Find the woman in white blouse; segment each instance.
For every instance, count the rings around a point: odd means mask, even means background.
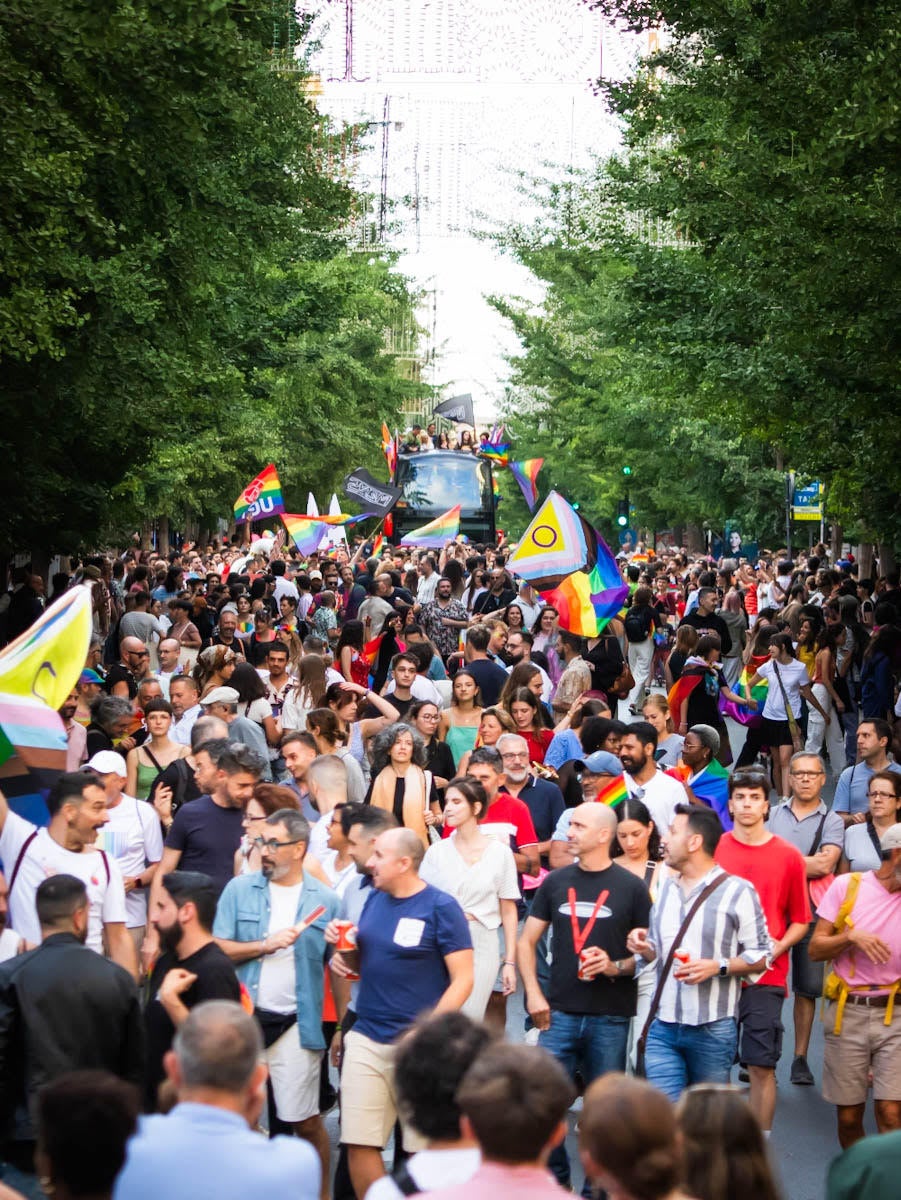
[[[472,992],[461,1011],[475,1020],[483,1020],[500,966],[503,993],[510,996],[516,989],[515,951],[518,919],[517,902],[520,897],[515,863],[511,849],[481,832],[479,825],[488,808],[486,793],[480,783],[471,777],[458,777],[450,781],[445,792],[444,823],[453,831],[449,837],[428,847],[419,873],[425,881],[454,896],[460,904],[470,924],[474,953],[474,984]],[[503,929],[504,957],[501,965],[497,930]]]

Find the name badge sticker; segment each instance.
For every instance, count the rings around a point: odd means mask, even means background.
[[[405,948],[412,948],[420,945],[425,927],[424,920],[404,917],[398,921],[393,938],[394,943]]]

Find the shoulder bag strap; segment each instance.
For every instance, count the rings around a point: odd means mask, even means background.
[[[148,746],[144,743],[139,749],[144,751],[154,767],[155,767],[158,773],[161,773],[164,769],[154,755]]]
[[[816,854],[819,848],[823,832],[826,819],[828,813],[823,813],[820,822],[808,852],[808,856],[812,856]]]
[[[676,951],[680,946],[687,930],[696,914],[708,897],[731,876],[724,871],[703,889],[690,908],[671,945],[668,954],[658,978],[657,986],[650,1005],[644,1027],[639,1040],[639,1055],[643,1054],[648,1032],[658,1010],[665,985],[673,963]]]
[[[405,1162],[401,1162],[390,1177],[402,1195],[407,1196],[419,1195],[421,1190],[413,1178]]]
[[[799,730],[797,723],[797,719],[794,715],[790,705],[786,690],[782,681],[777,662],[773,659],[773,665],[777,680],[782,696],[788,723],[793,738],[798,734]]]
[[[8,882],[7,895],[11,894],[18,874],[26,853],[28,849],[37,836],[39,831],[35,828],[31,834],[27,837],[20,850]]]

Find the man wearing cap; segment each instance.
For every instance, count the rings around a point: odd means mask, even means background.
[[[99,834],[97,844],[115,860],[121,870],[126,896],[126,926],[138,953],[143,942],[147,920],[147,897],[149,887],[163,852],[163,841],[159,819],[153,807],[146,802],[124,794],[127,770],[125,761],[119,753],[107,750],[98,752],[88,762],[87,767],[97,774],[106,794],[108,821]]]
[[[581,787],[583,802],[594,802],[600,790],[623,772],[617,755],[604,751],[596,751],[582,760],[576,761],[575,765]],[[566,807],[560,816],[553,832],[549,850],[549,867],[553,869],[571,865],[572,855],[568,836],[573,809]]]
[[[78,705],[75,716],[78,723],[87,726],[91,720],[90,706],[97,696],[105,692],[105,685],[104,676],[92,668],[84,668],[81,673],[76,688],[78,699]]]
[[[825,988],[825,1036],[823,1098],[836,1106],[839,1143],[844,1149],[864,1137],[864,1113],[871,1076],[877,1128],[880,1133],[901,1129],[901,1006],[895,1003],[901,979],[901,824],[892,825],[881,837],[882,863],[878,870],[837,876],[817,906],[817,925],[810,944],[810,958],[833,964]]]
[[[247,718],[238,716],[239,692],[235,689],[225,685],[211,690],[201,701],[201,707],[205,713],[225,721],[229,728],[228,737],[230,741],[243,744],[260,756],[266,764],[260,778],[266,781],[272,780],[268,746],[261,727]]]

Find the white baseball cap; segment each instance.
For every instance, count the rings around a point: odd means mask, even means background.
[[[122,778],[127,778],[127,771],[126,762],[122,755],[114,751],[108,750],[98,751],[87,763],[86,766],[101,775],[115,774]]]

